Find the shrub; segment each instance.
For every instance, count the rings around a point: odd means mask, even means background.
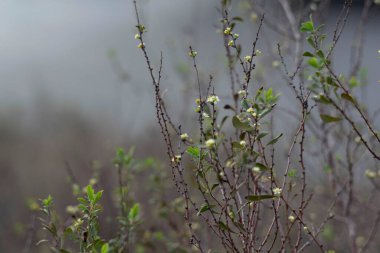
[[[293,94],[291,101],[293,108],[281,109],[281,97],[274,87],[264,87],[255,78],[257,59],[263,52],[256,47],[267,18],[257,16],[257,34],[250,45],[241,45],[236,28],[245,21],[241,16],[231,16],[232,1],[222,0],[219,11],[221,15],[220,28],[227,62],[230,90],[229,98],[219,96],[213,75],[206,82],[201,78],[198,62],[198,53],[191,45],[188,49],[188,55],[193,67],[198,95],[193,104],[196,121],[187,125],[177,124],[169,114],[170,107],[166,105],[162,95],[163,55],[156,67],[150,59],[145,38],[147,29],[138,15],[137,4],[134,0],[137,21],[135,38],[146,62],[154,90],[156,116],[168,155],[173,183],[181,198],[173,201],[183,215],[186,225],[177,230],[189,237],[191,247],[181,243],[179,247],[160,248],[150,239],[146,242],[137,229],[142,223],[140,212],[143,208],[126,192],[133,191],[131,187],[125,188],[123,169],[131,173],[130,168],[134,166],[132,154],[119,150],[114,162],[118,172],[119,184],[117,188],[120,212],[117,236],[110,240],[102,239],[99,230],[99,220],[101,191],[96,192],[91,184],[86,188],[84,197],[78,198],[79,205],[74,207],[77,215],[68,226],[59,225],[53,209],[51,196],[42,200],[43,226],[52,235],[47,241],[54,252],[70,252],[64,245],[66,238],[71,238],[78,252],[191,252],[333,252],[337,251],[367,252],[378,247],[377,227],[380,220],[379,202],[375,198],[379,193],[377,164],[380,159],[379,146],[380,140],[371,114],[357,95],[358,89],[366,84],[366,78],[359,66],[363,39],[358,37],[360,44],[352,49],[356,54],[348,77],[336,72],[333,66],[333,54],[347,20],[352,1],[346,1],[337,22],[331,39],[325,32],[323,25],[317,25],[312,15],[307,19],[297,13],[288,1],[278,1],[287,18],[290,31],[288,35],[294,41],[295,53],[285,53],[281,44],[277,43],[277,60],[272,63],[273,68],[282,68],[285,83]],[[361,23],[358,30],[362,29],[372,1],[365,1]],[[293,125],[278,125],[280,114],[293,119]],[[148,215],[153,215],[159,204],[153,201],[154,210],[150,209]],[[168,240],[172,242],[180,238],[173,237]],[[278,27],[279,32],[283,32],[283,27]],[[197,131],[191,132],[195,125]]]

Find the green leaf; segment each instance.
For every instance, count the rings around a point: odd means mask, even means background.
[[[193,159],[199,159],[200,157],[200,152],[199,147],[193,146],[189,147],[188,147],[186,151]]]
[[[259,140],[269,134],[269,132],[262,132],[257,135],[257,139]]]
[[[228,3],[231,1],[227,0],[222,0],[222,6],[226,6],[230,4]]]
[[[52,196],[50,195],[48,195],[48,197],[42,200],[42,204],[47,207],[51,205],[53,200]]]
[[[260,87],[257,91],[255,96],[255,100],[254,98],[255,102],[257,99],[262,93],[264,87]]]
[[[346,93],[342,93],[341,96],[342,98],[352,103],[353,104],[357,103],[355,101],[355,100],[350,94]]]
[[[331,76],[327,76],[326,79],[327,84],[331,85],[333,81],[332,77]]]
[[[87,206],[83,204],[79,204],[78,207],[78,208],[84,212],[87,210]]]
[[[94,200],[94,204],[98,202],[101,198],[102,196],[103,190],[102,190],[98,192],[97,192]]]
[[[310,52],[304,52],[303,56],[308,57],[315,57],[313,56],[315,55]]]
[[[81,204],[86,205],[88,204],[87,200],[83,199],[85,198],[79,197],[77,199]]]
[[[306,39],[307,43],[313,48],[317,48],[317,46],[316,46],[312,36],[308,36]]]
[[[91,185],[88,185],[86,189],[87,196],[90,202],[94,202],[95,198],[94,190]]]
[[[335,237],[335,233],[333,229],[332,225],[328,224],[327,223],[322,232],[322,234],[323,238],[328,241],[333,241]]]
[[[213,184],[211,188],[211,192],[217,187],[220,185],[218,183],[214,183],[216,184]]]
[[[353,88],[359,85],[359,83],[356,77],[354,76],[352,76],[349,81],[349,84],[350,88]]]
[[[313,32],[314,30],[314,26],[312,21],[310,20],[311,21],[304,22],[301,24],[300,31],[303,32]]]
[[[242,100],[241,104],[244,109],[247,110],[249,107],[250,109],[250,107],[246,99],[245,99],[243,100]]]
[[[272,145],[276,143],[277,143],[277,142],[283,135],[283,133],[282,133],[276,137],[266,144],[268,145]]]
[[[297,174],[297,170],[295,169],[291,169],[290,171],[289,169],[288,176],[291,177],[295,177]]]
[[[321,103],[328,104],[332,103],[331,102],[327,97],[322,94],[318,95],[320,96],[315,96],[313,99],[318,102]]]
[[[336,122],[342,120],[342,118],[332,116],[324,114],[321,114],[320,116],[323,122],[327,123]]]
[[[198,216],[202,213],[212,209],[212,208],[216,206],[214,205],[209,205],[206,203],[204,203],[199,210],[197,214]]]
[[[221,129],[228,118],[228,116],[224,116],[222,120],[221,121],[219,129],[220,128]]]
[[[255,167],[256,168],[261,171],[268,170],[268,169],[264,164],[256,162],[253,168],[255,171]]]
[[[313,67],[319,69],[320,67],[320,65],[318,59],[315,57],[313,57],[308,60],[308,64]]]
[[[259,117],[262,118],[272,111],[276,105],[277,104],[274,104],[272,105],[268,108],[266,108],[260,112]]]
[[[236,116],[235,115],[232,119],[232,123],[235,128],[240,130],[247,131],[252,131],[253,129],[253,127],[247,122],[243,122]]]
[[[232,145],[233,149],[237,149],[238,150],[243,148],[244,146],[240,144],[240,142],[235,141],[231,143],[233,144]]]
[[[234,17],[233,16],[232,20],[242,22],[244,21],[242,17],[238,16]]]
[[[103,245],[101,249],[101,253],[108,253],[109,251],[109,247],[108,243],[107,243],[103,244]]]
[[[135,221],[137,217],[139,214],[140,207],[138,203],[135,203],[131,208],[128,214],[128,218],[130,222],[131,222]]]
[[[246,196],[245,199],[251,202],[260,201],[266,199],[273,199],[278,197],[279,196],[271,195],[248,195],[250,196]]]
[[[308,44],[314,48],[316,48],[316,46],[312,36],[308,36],[307,39]]]
[[[319,50],[315,53],[322,59],[326,58],[324,57],[324,53],[320,50]]]
[[[218,222],[219,228],[220,228],[225,231],[233,232],[234,233],[224,222],[220,221]]]

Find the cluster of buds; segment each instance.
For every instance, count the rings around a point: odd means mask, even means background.
[[[207,148],[213,148],[215,146],[216,142],[214,139],[208,139],[205,143]]]
[[[244,62],[245,61],[249,63],[252,61],[252,57],[250,55],[246,55],[244,58]]]
[[[223,33],[226,35],[231,35],[232,31],[232,28],[230,27],[226,27],[226,28]]]
[[[280,66],[280,62],[277,60],[276,60],[272,62],[272,67],[274,68],[278,68]]]
[[[247,93],[246,90],[239,90],[238,93],[239,97],[243,98],[246,97]]]
[[[136,46],[141,49],[145,48],[145,43],[142,42],[142,34],[146,32],[147,32],[147,31],[144,25],[140,24],[136,26],[138,30],[138,34],[137,32],[134,37],[135,39],[140,41],[140,43]]]
[[[235,47],[235,41],[239,38],[239,34],[235,33],[232,34],[231,32],[230,34],[227,35],[229,35],[233,38],[228,42],[228,46],[231,47]]]
[[[253,117],[257,117],[257,115],[254,109],[254,108],[251,107],[246,110],[248,114],[249,112]]]
[[[199,113],[201,110],[201,104],[202,102],[198,97],[195,101],[195,102],[197,106],[195,110],[195,112]]]
[[[195,58],[197,56],[197,52],[193,50],[190,50],[189,52],[189,56],[193,58]]]
[[[180,162],[182,158],[182,156],[180,155],[176,155],[170,160],[174,163],[174,162],[179,163],[180,163]]]
[[[208,97],[206,101],[211,104],[215,105],[216,104],[220,101],[219,97],[215,95],[212,95]]]
[[[278,196],[281,195],[282,191],[282,189],[278,187],[277,187],[272,190],[274,195]]]
[[[377,174],[375,171],[369,170],[367,169],[365,172],[365,176],[370,179],[372,179],[376,178]],[[380,170],[379,172],[379,177],[380,175]]]
[[[239,34],[237,33],[233,33],[232,30],[233,28],[228,26],[224,29],[223,34],[227,36],[230,36],[231,39],[229,40],[228,45],[230,47],[235,47],[235,41],[239,38]],[[225,24],[228,21],[224,20],[223,20]]]
[[[180,135],[180,137],[182,141],[186,141],[189,137],[190,136],[186,133],[184,133]]]

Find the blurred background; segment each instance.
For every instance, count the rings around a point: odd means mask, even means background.
[[[85,186],[95,162],[104,173],[113,173],[112,161],[117,147],[128,148],[135,145],[137,157],[165,157],[163,145],[155,117],[152,88],[141,53],[137,47],[134,9],[131,0],[102,1],[98,0],[46,0],[26,1],[0,0],[0,214],[0,252],[23,252],[32,212],[27,207],[28,198],[42,198],[50,194],[60,201],[55,204],[63,208],[70,200],[71,189],[67,179],[67,166],[69,166],[80,182]],[[141,17],[148,30],[147,46],[156,67],[161,50],[164,56],[164,78],[163,82],[170,111],[177,122],[191,121],[182,114],[190,110],[196,95],[193,91],[194,77],[187,53],[190,44],[198,51],[201,73],[205,77],[212,73],[215,77],[216,92],[223,98],[225,91],[225,64],[223,42],[217,30],[220,15],[217,10],[220,1],[186,0],[138,0]],[[368,84],[363,93],[371,108],[379,108],[379,61],[377,52],[380,48],[380,14],[378,5],[372,7],[365,30],[363,65],[368,71]],[[277,59],[273,51],[280,37],[264,24],[263,32],[267,38],[258,42],[263,54],[259,61],[255,79],[259,82],[277,87],[284,96],[280,99],[286,104],[289,91],[281,80],[281,71],[265,69]],[[335,54],[335,66],[338,71],[347,72],[349,65],[352,40],[362,9],[362,1],[356,1]],[[237,28],[242,40],[250,43],[257,30],[257,21],[250,8],[249,1],[236,1],[235,12],[243,15],[247,22]],[[326,20],[328,32],[332,30],[341,7],[341,1],[332,1]],[[267,3],[268,12],[273,11]]]

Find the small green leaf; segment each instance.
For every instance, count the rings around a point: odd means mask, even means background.
[[[315,53],[322,59],[324,59],[324,53],[320,50],[319,50]]]
[[[249,107],[250,109],[250,107],[246,99],[242,100],[241,104],[243,108],[243,109],[247,110]]]
[[[257,99],[262,93],[264,87],[260,87],[257,91],[255,97],[255,102]]]
[[[326,225],[322,231],[322,235],[325,240],[329,241],[333,241],[335,237],[335,233],[332,226],[333,225],[327,224]],[[333,252],[335,252],[334,250]]]
[[[260,171],[268,170],[268,169],[264,164],[256,162],[253,168],[254,171],[256,168]]]
[[[314,30],[314,26],[312,21],[306,21],[308,22],[303,22],[301,25],[300,31],[303,32],[312,32]]]
[[[135,203],[131,208],[128,214],[128,218],[130,222],[131,222],[135,221],[137,217],[139,214],[140,207],[138,203]]]
[[[222,120],[221,121],[219,129],[220,128],[221,129],[228,118],[228,116],[224,116]]]
[[[81,204],[86,205],[88,204],[87,200],[83,199],[85,198],[79,197],[77,199]]]
[[[220,185],[218,183],[214,183],[216,184],[213,184],[211,188],[211,192],[217,187]]]
[[[333,81],[332,77],[331,76],[327,76],[326,79],[327,84],[331,85]]]
[[[247,122],[243,122],[236,116],[235,115],[232,119],[232,123],[235,128],[240,130],[247,131],[252,131],[253,129],[253,127]]]
[[[223,231],[228,231],[234,233],[224,222],[220,221],[218,223],[220,229],[225,230]]]
[[[318,59],[315,57],[313,57],[308,60],[308,64],[313,67],[319,69],[320,67],[320,65]]]
[[[273,199],[278,197],[279,196],[271,195],[248,195],[250,196],[246,196],[245,199],[251,202],[260,201],[266,199]]]
[[[199,210],[197,214],[198,216],[202,213],[212,209],[215,205],[209,205],[206,203],[204,203]]]
[[[188,147],[186,151],[193,159],[199,159],[200,157],[200,152],[199,147],[193,146],[189,147]]]
[[[231,1],[227,0],[222,0],[222,6],[226,6],[230,4],[228,3]]]
[[[86,189],[87,196],[90,202],[94,202],[95,197],[94,190],[91,185],[88,185]]]
[[[269,134],[269,132],[262,132],[257,135],[257,139],[259,140]]]
[[[315,96],[313,99],[317,102],[326,104],[330,104],[331,102],[327,97],[322,94],[318,95],[320,96]]]
[[[353,88],[359,85],[359,83],[356,77],[354,76],[352,76],[349,81],[349,84],[350,88]]]
[[[238,16],[234,17],[233,16],[232,20],[242,22],[244,21],[242,17]]]
[[[291,169],[290,171],[289,169],[288,176],[291,177],[295,177],[297,174],[297,170],[295,169]]]
[[[42,204],[47,207],[51,205],[53,200],[52,196],[50,195],[48,195],[48,197],[42,200]]]
[[[232,145],[233,149],[234,149],[238,150],[243,148],[244,146],[240,144],[240,142],[235,141],[231,143],[233,144]]]
[[[346,93],[342,93],[341,96],[342,98],[352,103],[353,104],[355,104],[355,100],[350,94]]]
[[[109,251],[109,247],[108,243],[107,243],[103,244],[103,245],[101,249],[101,253],[108,253]]]
[[[315,57],[313,56],[315,55],[310,52],[304,52],[303,56],[308,57]]]
[[[307,39],[308,44],[314,48],[316,48],[316,46],[312,36],[308,36]]]
[[[270,106],[271,107],[266,108],[260,112],[259,117],[262,118],[272,111],[276,105],[277,104],[274,104]]]
[[[79,203],[78,208],[84,212],[88,209],[87,208],[86,205],[82,204],[80,204]]]
[[[266,144],[268,145],[272,145],[276,143],[277,143],[277,142],[283,135],[283,133],[282,133],[276,137]]]
[[[94,204],[98,202],[101,198],[102,196],[103,190],[98,192],[97,192],[95,196],[94,203]]]
[[[327,123],[336,122],[342,120],[342,118],[332,116],[324,114],[321,114],[320,116],[323,122]]]

